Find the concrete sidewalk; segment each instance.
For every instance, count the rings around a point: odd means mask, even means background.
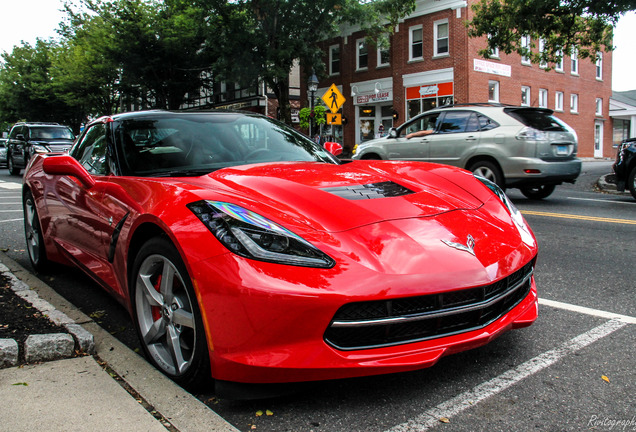
[[[59,295],[50,287],[3,254],[0,254],[0,261],[18,278],[54,307],[71,318],[94,336],[96,356],[78,357],[4,369],[0,369],[0,430],[17,431],[48,430],[53,431],[183,431],[238,431],[205,405],[166,377]]]

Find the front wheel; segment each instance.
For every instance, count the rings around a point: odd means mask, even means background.
[[[636,199],[636,167],[634,167],[631,171],[628,177],[628,180],[627,185],[630,192],[632,196]]]
[[[519,188],[523,195],[530,199],[534,199],[536,200],[543,199],[549,196],[555,189],[556,185],[540,185],[536,186]]]
[[[25,237],[28,254],[32,265],[36,271],[45,271],[49,268],[50,263],[47,257],[44,245],[44,239],[42,233],[34,198],[31,192],[27,191],[23,197],[24,225]]]
[[[210,364],[205,332],[195,293],[184,263],[176,248],[169,240],[163,237],[156,237],[145,243],[141,248],[134,262],[131,280],[131,298],[136,329],[146,356],[157,368],[180,385],[192,390],[209,382]]]
[[[20,168],[15,166],[15,163],[13,159],[13,155],[9,154],[7,157],[7,166],[10,173],[12,175],[18,176],[19,175],[21,170]]]

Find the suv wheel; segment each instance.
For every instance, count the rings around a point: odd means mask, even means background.
[[[548,197],[555,189],[556,185],[538,185],[540,186],[524,187],[520,188],[523,195],[530,199],[542,199]]]
[[[481,160],[483,161],[478,161],[470,165],[467,169],[477,175],[487,179],[495,183],[499,186],[503,188],[505,187],[503,176],[498,166],[494,163],[486,160]]]
[[[631,171],[628,177],[627,185],[630,192],[632,196],[636,199],[636,167],[634,167]]]
[[[10,153],[7,157],[7,163],[8,169],[11,175],[15,175],[16,176],[20,174],[20,168],[16,167],[11,154]]]

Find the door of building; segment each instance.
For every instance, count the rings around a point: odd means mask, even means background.
[[[594,158],[603,158],[603,122],[595,121],[594,128]]]

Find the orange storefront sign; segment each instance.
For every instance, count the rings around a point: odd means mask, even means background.
[[[424,98],[428,97],[445,96],[449,96],[453,95],[453,82],[445,82],[443,83],[430,84],[406,88],[406,99],[408,100]]]

